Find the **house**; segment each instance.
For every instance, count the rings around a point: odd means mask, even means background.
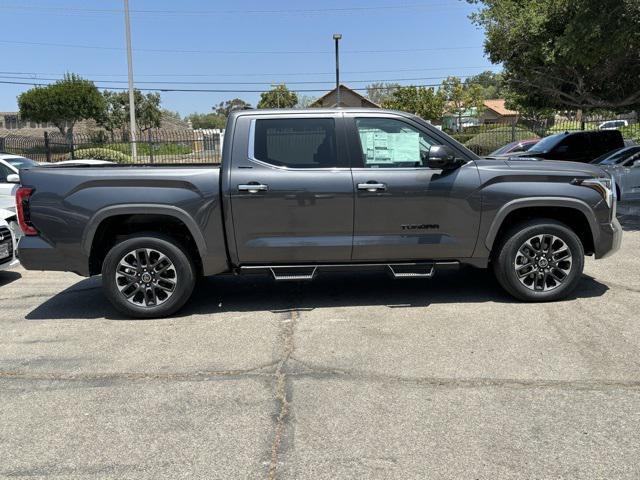
[[[335,88],[320,97],[309,106],[313,108],[332,108],[337,106],[342,107],[377,108],[381,108],[380,106],[359,93],[348,87],[341,84],[340,87],[340,94],[341,96],[340,105],[337,105],[337,88]]]
[[[514,124],[518,122],[519,112],[506,108],[505,103],[505,99],[492,99],[484,101],[484,109],[479,119],[482,124]]]
[[[443,128],[455,131],[459,131],[460,127],[465,128],[471,126],[498,124],[506,124],[511,125],[517,123],[519,116],[519,112],[506,108],[505,103],[505,99],[490,99],[484,101],[482,111],[479,116],[476,108],[472,107],[464,111],[460,116],[450,111],[445,113],[443,117]]]

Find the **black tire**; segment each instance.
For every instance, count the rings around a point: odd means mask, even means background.
[[[102,268],[103,289],[107,298],[119,312],[134,318],[159,318],[168,316],[179,310],[191,296],[196,280],[196,271],[186,249],[172,238],[154,234],[140,234],[117,243],[106,255]],[[143,272],[150,272],[151,282],[146,285],[138,273],[141,268]],[[134,295],[125,295],[134,290],[138,292]],[[158,267],[152,269],[156,260]],[[140,277],[140,281],[134,280],[133,277]],[[138,255],[142,257],[137,263]],[[132,268],[128,269],[129,264]]]
[[[550,219],[536,219],[516,225],[503,235],[497,245],[492,260],[495,275],[499,283],[509,294],[518,299],[529,302],[545,302],[563,299],[575,289],[581,277],[584,266],[584,248],[577,234],[563,223]],[[553,242],[559,252],[554,257],[552,246],[544,254],[544,248],[554,236],[560,240]],[[562,243],[568,248],[571,258],[558,261],[554,259],[565,255]],[[524,244],[529,240],[534,248],[530,249]],[[563,277],[559,282],[555,277]],[[536,251],[536,246],[541,248]]]

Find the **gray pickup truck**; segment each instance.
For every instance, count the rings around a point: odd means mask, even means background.
[[[22,171],[16,206],[24,235],[17,251],[26,269],[72,271],[84,276],[101,274],[105,294],[117,309],[132,317],[158,317],[173,314],[188,301],[198,276],[267,272],[277,280],[310,280],[320,271],[335,269],[384,269],[397,278],[431,277],[438,269],[466,265],[483,268],[491,265],[501,285],[513,296],[524,301],[550,301],[565,297],[579,282],[586,254],[602,259],[620,247],[621,229],[615,215],[616,200],[610,176],[597,167],[585,164],[524,159],[482,159],[416,116],[400,112],[362,109],[327,109],[319,110],[245,110],[229,115],[221,165],[142,166],[138,165],[37,167]]]

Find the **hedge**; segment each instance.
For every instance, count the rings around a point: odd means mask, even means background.
[[[79,149],[74,152],[75,159],[89,159],[106,160],[121,163],[130,163],[132,159],[130,155],[108,148],[87,148],[83,149]]]
[[[464,143],[466,147],[473,151],[479,155],[487,155],[500,147],[513,141],[539,138],[539,136],[532,131],[519,127],[515,128],[515,135],[511,128],[506,128],[504,126],[488,131],[476,135]]]

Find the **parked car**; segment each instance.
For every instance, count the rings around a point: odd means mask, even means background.
[[[593,162],[611,174],[614,178],[617,197],[621,200],[633,200],[640,199],[640,146],[633,146],[620,149],[600,157]]]
[[[526,139],[512,142],[505,145],[501,147],[493,152],[489,154],[490,157],[520,152],[526,152],[537,143],[538,143],[539,139]]]
[[[513,154],[506,154],[510,157],[525,157],[549,160],[558,160],[587,163],[606,153],[625,146],[621,132],[617,130],[566,132],[548,136],[542,139],[527,151]]]
[[[20,156],[0,153],[0,209],[7,209],[15,212],[15,192],[18,187],[19,178],[18,173],[20,169],[38,165],[36,161]]]
[[[15,231],[16,213],[5,209],[0,209],[0,271],[13,267],[18,264],[18,260],[16,258],[16,244],[17,246]]]
[[[320,271],[336,269],[385,269],[397,278],[430,278],[437,270],[465,265],[493,269],[501,285],[513,296],[524,301],[550,301],[564,298],[579,283],[586,253],[602,259],[619,249],[622,231],[616,218],[611,176],[591,164],[483,159],[416,116],[401,112],[361,109],[324,109],[320,110],[250,110],[233,112],[228,119],[221,166],[161,166],[119,165],[39,167],[21,171],[21,187],[17,192],[19,220],[24,233],[18,249],[21,262],[26,269],[73,271],[85,276],[102,274],[103,291],[117,309],[132,317],[158,317],[172,314],[187,302],[199,275],[270,273],[277,280],[310,280]]]
[[[626,120],[613,120],[609,121],[606,121],[600,124],[599,127],[600,130],[613,130],[625,127],[629,125],[628,121]]]

